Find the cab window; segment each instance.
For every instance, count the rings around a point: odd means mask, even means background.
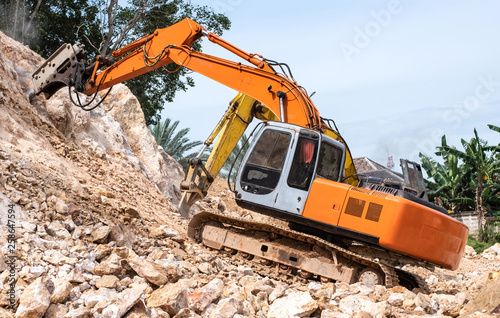
[[[307,190],[312,180],[316,161],[317,147],[318,140],[305,137],[299,137],[289,175],[287,182],[290,187],[293,187],[298,189]]]
[[[320,152],[318,164],[317,175],[324,178],[334,181],[338,181],[340,176],[341,172],[343,153],[342,149],[327,143],[323,142],[320,148]]]
[[[241,184],[243,190],[257,194],[266,194],[272,192],[276,187],[279,181],[289,146],[291,137],[290,133],[269,129],[264,131],[251,153],[242,173]]]

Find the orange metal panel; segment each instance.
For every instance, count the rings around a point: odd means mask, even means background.
[[[318,178],[314,180],[302,215],[307,218],[376,237],[378,237],[380,246],[396,252],[424,260],[437,265],[454,270],[457,268],[463,255],[468,234],[468,228],[460,222],[446,215],[435,210],[406,199],[330,181]]]
[[[376,193],[369,193],[364,189],[353,188],[349,191],[347,200],[339,220],[338,226],[359,232],[379,237],[379,245],[390,250],[425,260],[450,269],[457,269],[463,254],[468,234],[468,228],[460,222],[440,212],[403,198]],[[359,214],[360,205],[362,205],[362,212]]]
[[[393,201],[386,199],[386,195],[383,194],[377,195],[366,189],[358,188],[353,187],[347,194],[348,198],[345,205],[342,210],[342,214],[339,221],[338,225],[344,228],[350,229],[358,232],[371,235],[376,237],[380,237],[388,231],[391,231],[394,226],[392,217],[388,211],[392,210]],[[367,211],[372,203],[371,211],[376,209],[374,205],[382,207],[380,213],[375,217]],[[377,222],[373,220],[377,218]]]
[[[398,201],[394,206],[393,212],[395,221],[395,227],[380,237],[380,245],[389,249],[420,258],[453,270],[457,269],[464,252],[468,234],[468,228],[460,222],[448,216],[427,207],[422,206],[414,202],[399,198],[392,198]]]
[[[337,225],[347,192],[351,186],[346,184],[334,182],[324,179],[316,178],[313,182],[308,198],[306,202],[302,216],[311,219],[325,223],[335,225]]]

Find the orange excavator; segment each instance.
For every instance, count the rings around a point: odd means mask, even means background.
[[[349,148],[332,121],[322,118],[305,89],[295,81],[287,65],[239,49],[188,18],[150,34],[112,53],[112,57],[98,56],[94,61],[85,59],[86,52],[81,44],[64,44],[32,75],[36,94],[44,93],[49,99],[61,87],[69,87],[69,94],[77,105],[88,110],[99,104],[82,104],[78,93],[96,97],[98,92],[114,85],[172,63],[202,74],[239,92],[207,140],[199,156],[191,160],[189,169],[181,186],[183,196],[179,209],[182,216],[189,217],[190,206],[205,196],[210,186],[254,117],[262,121],[254,130],[251,144],[240,165],[234,184],[235,199],[238,205],[286,222],[284,226],[230,217],[221,213],[203,211],[192,216],[188,229],[188,236],[210,247],[257,261],[262,265],[271,266],[287,277],[341,281],[352,283],[360,281],[367,285],[382,284],[393,286],[399,284],[409,287],[423,287],[422,279],[402,269],[406,265],[436,266],[456,270],[465,250],[468,230],[465,225],[448,216],[445,210],[423,199],[423,193],[408,191],[409,187],[390,184],[370,183],[360,186]],[[247,62],[236,62],[205,54],[191,48],[194,42],[204,36]],[[200,158],[203,150],[215,143],[205,164]]]

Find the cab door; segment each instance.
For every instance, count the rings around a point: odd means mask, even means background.
[[[250,148],[249,155],[245,156],[236,181],[235,186],[237,193],[237,198],[242,201],[270,208],[274,206],[278,192],[278,186],[283,178],[285,165],[289,151],[293,134],[293,131],[278,126],[268,125],[257,137],[255,144]]]
[[[295,214],[302,214],[303,209],[305,204],[312,181],[315,175],[315,169],[318,152],[318,146],[320,137],[318,133],[307,130],[301,130],[296,136],[296,140],[293,144],[289,156],[285,170],[284,176],[279,185],[279,190],[273,207],[278,210],[284,211]]]

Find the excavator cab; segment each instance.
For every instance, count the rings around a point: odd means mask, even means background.
[[[341,143],[316,131],[290,124],[278,122],[267,122],[265,126],[260,130],[246,155],[243,159],[235,184],[236,196],[239,204],[243,206],[250,206],[274,210],[278,213],[282,212],[301,215],[303,211],[313,179],[319,177],[338,182],[342,176],[345,151],[345,146]]]

